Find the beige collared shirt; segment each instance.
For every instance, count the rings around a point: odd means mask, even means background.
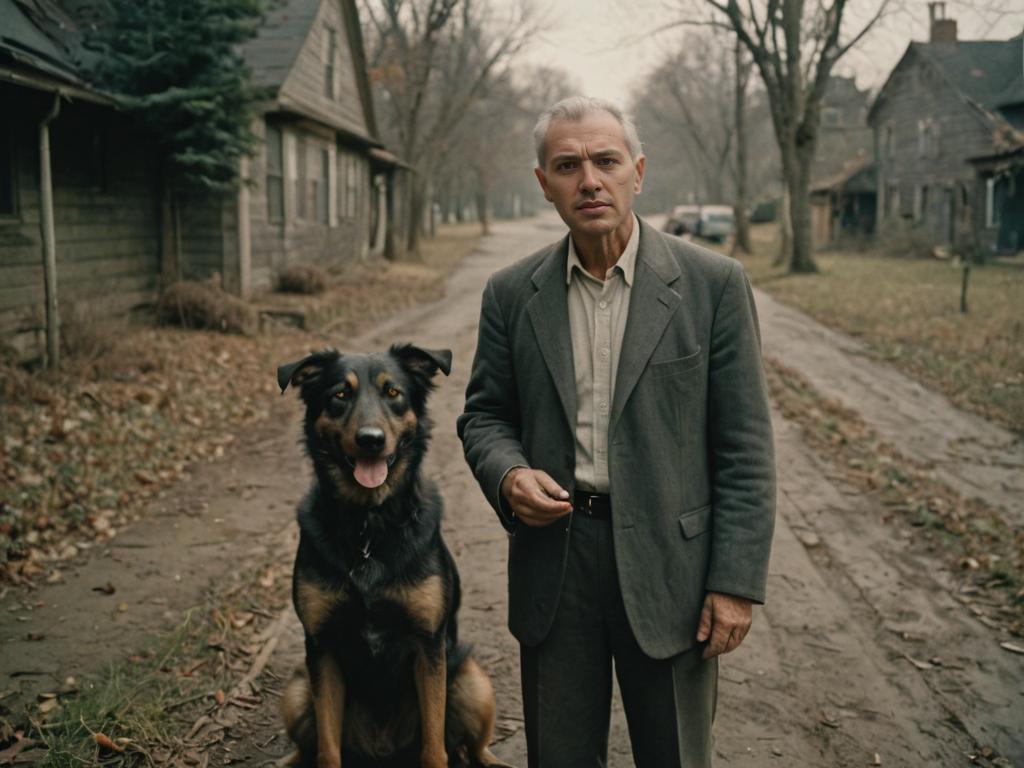
[[[569,321],[572,344],[577,402],[575,479],[577,488],[602,493],[609,492],[607,453],[609,422],[617,371],[625,328],[639,242],[640,223],[634,213],[633,230],[625,249],[614,266],[607,271],[603,281],[588,273],[579,259],[571,236],[569,240],[566,273]]]

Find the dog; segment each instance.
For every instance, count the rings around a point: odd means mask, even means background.
[[[452,766],[503,766],[488,749],[496,717],[492,684],[456,634],[461,587],[455,563],[441,536],[442,501],[436,486],[422,475],[421,467],[432,430],[425,404],[437,372],[450,373],[452,352],[396,344],[386,353],[354,355],[327,349],[278,368],[278,381],[283,394],[289,385],[298,387],[305,405],[304,443],[315,472],[314,484],[298,510],[300,540],[294,568],[293,602],[305,633],[305,668],[298,671],[283,693],[280,705],[287,732],[297,748],[291,762],[320,768],[356,766],[446,768]]]

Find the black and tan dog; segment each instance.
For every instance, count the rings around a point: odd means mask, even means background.
[[[421,476],[421,466],[431,431],[425,403],[437,371],[450,372],[451,352],[393,346],[387,354],[351,355],[328,349],[279,368],[277,377],[283,392],[290,384],[299,386],[305,406],[305,444],[316,474],[313,487],[299,508],[300,542],[294,569],[293,600],[305,632],[306,668],[291,681],[282,697],[282,711],[289,734],[298,747],[295,762],[320,768],[347,765],[448,767],[450,755],[453,765],[501,765],[488,749],[496,712],[490,681],[457,639],[456,614],[460,599],[459,576],[439,530],[443,503],[435,486]]]

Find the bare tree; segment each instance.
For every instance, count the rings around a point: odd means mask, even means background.
[[[404,159],[417,170],[407,192],[408,228],[406,235],[407,252],[416,254],[431,186],[444,155],[444,144],[479,98],[492,78],[502,71],[527,42],[533,32],[531,7],[523,0],[509,7],[509,17],[496,23],[481,0],[361,0],[362,17],[367,20],[367,37],[371,75],[377,90],[384,126]]]
[[[817,270],[812,254],[809,185],[818,132],[821,102],[832,70],[837,61],[863,38],[887,10],[890,0],[877,0],[872,13],[851,35],[843,35],[850,0],[766,0],[762,4],[749,0],[742,5],[738,0],[703,0],[714,10],[716,20],[733,31],[751,55],[767,91],[773,124],[779,148],[788,201],[788,214],[792,231],[792,245],[788,268],[793,272],[812,272]]]
[[[733,65],[734,85],[734,127],[736,136],[735,165],[734,170],[735,186],[734,207],[735,233],[732,250],[734,255],[738,252],[751,253],[750,226],[748,210],[747,184],[748,180],[748,162],[747,158],[748,142],[746,122],[746,97],[752,63],[745,56],[742,42],[737,38],[734,45],[734,61]]]

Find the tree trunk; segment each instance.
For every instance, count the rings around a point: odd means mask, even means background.
[[[813,273],[819,271],[813,257],[810,195],[809,191],[811,167],[814,151],[813,141],[794,149],[795,161],[792,165],[793,182],[790,186],[790,208],[792,232],[792,253],[789,266],[789,273]]]
[[[786,265],[790,263],[793,245],[792,221],[790,211],[790,194],[788,181],[783,177],[783,195],[777,211],[777,216],[779,224],[779,248],[773,261],[773,266],[778,267]]]
[[[405,258],[410,261],[419,261],[421,257],[419,245],[424,215],[424,206],[426,195],[426,185],[418,173],[411,178],[407,190],[406,251]]]
[[[481,230],[483,235],[489,235],[491,231],[490,198],[490,193],[489,186],[485,183],[479,185],[476,200],[478,218],[481,225]]]
[[[747,210],[747,137],[745,123],[745,112],[746,90],[751,65],[744,63],[742,43],[737,36],[734,53],[735,79],[735,111],[734,115],[736,146],[736,169],[734,211],[735,233],[732,250],[734,256],[738,251],[747,254],[751,253],[750,230],[749,218]]]

